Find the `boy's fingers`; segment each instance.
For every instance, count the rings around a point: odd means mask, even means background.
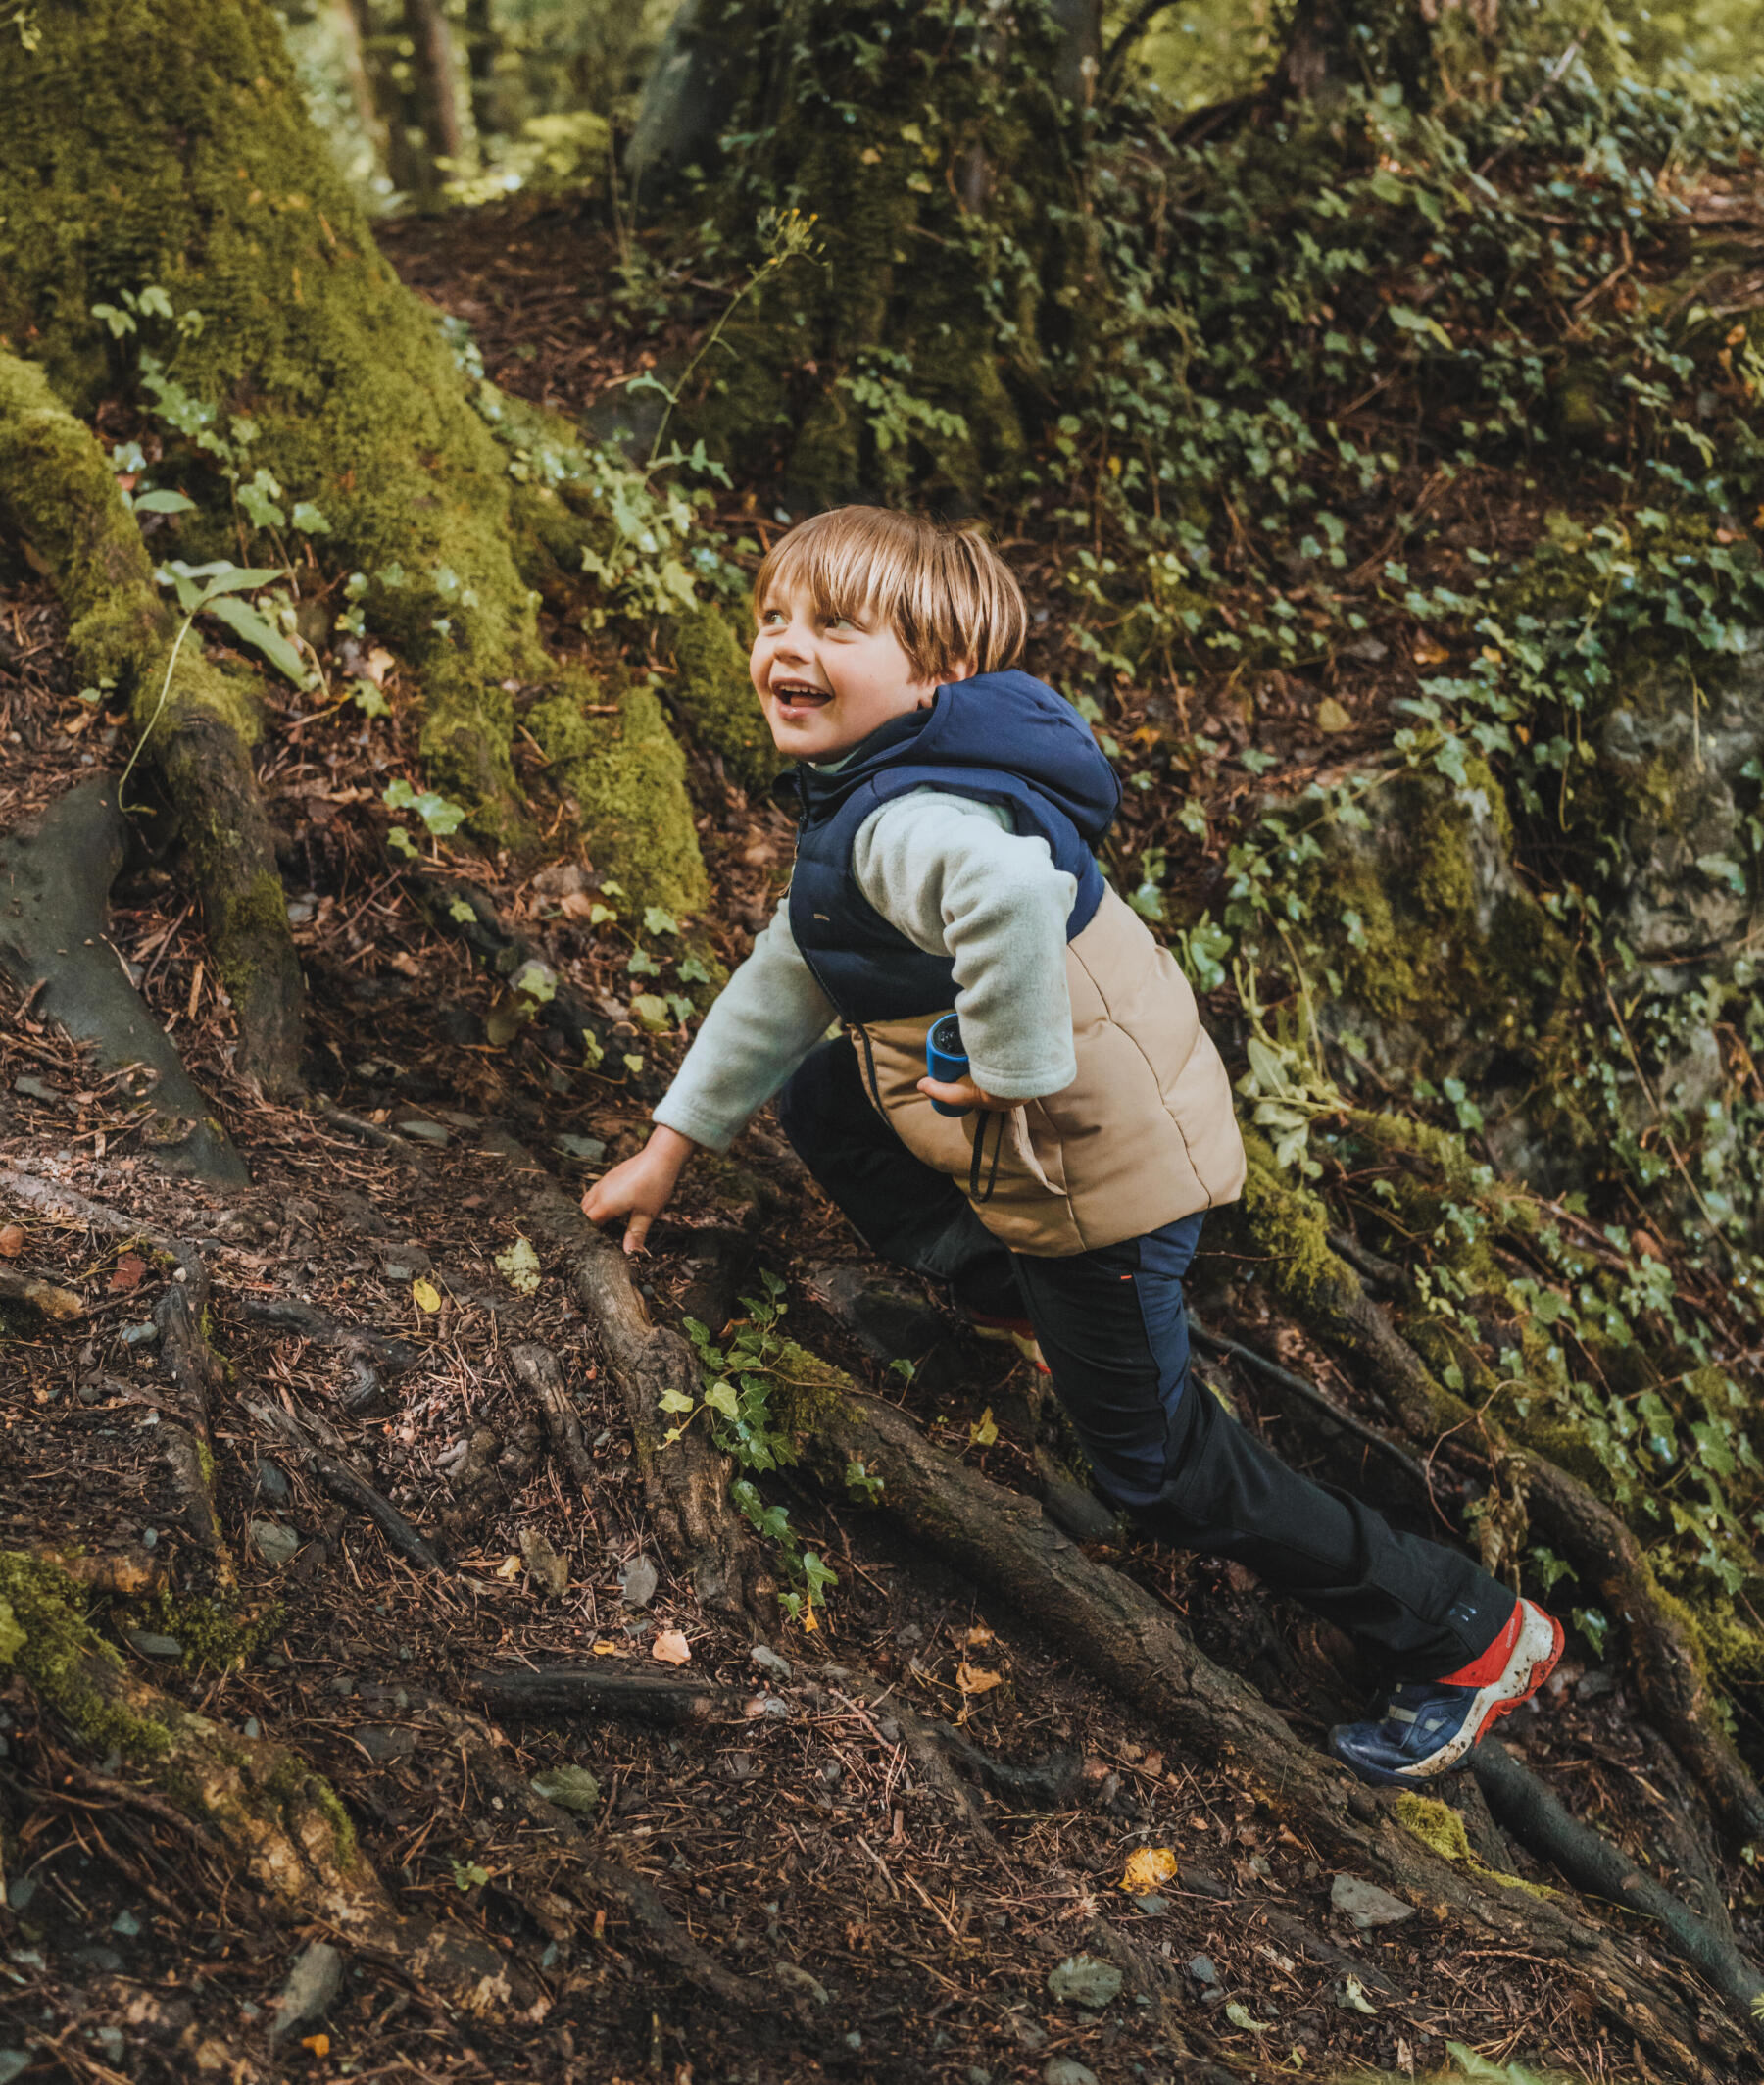
[[[623,1250],[628,1254],[634,1254],[644,1250],[648,1233],[654,1219],[648,1214],[634,1213],[630,1216],[623,1242]]]

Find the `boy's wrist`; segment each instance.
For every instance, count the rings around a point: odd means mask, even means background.
[[[665,1124],[657,1124],[653,1130],[645,1151],[662,1161],[677,1175],[697,1148],[691,1139]]]

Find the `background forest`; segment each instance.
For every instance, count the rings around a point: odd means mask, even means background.
[[[1298,2075],[1729,2080],[1760,2074],[1764,1844],[1764,86],[1758,8],[1379,0],[1105,5],[1090,0],[40,0],[0,10],[0,2077],[1118,2080]],[[1374,1682],[1346,1640],[1226,1565],[1153,1551],[1104,1511],[1034,1375],[865,1258],[763,1116],[632,1266],[575,1213],[582,1184],[636,1147],[672,1064],[784,887],[792,842],[744,666],[752,571],[793,518],[855,497],[982,521],[1030,594],[1030,668],[1071,698],[1127,783],[1105,869],[1184,961],[1233,1070],[1251,1160],[1244,1204],[1210,1224],[1194,1294],[1205,1387],[1308,1467],[1481,1557],[1572,1624],[1559,1674],[1439,1799],[1359,1789],[1319,1749]]]

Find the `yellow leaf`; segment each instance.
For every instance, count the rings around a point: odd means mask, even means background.
[[[593,1647],[594,1656],[617,1655],[618,1647],[614,1642],[604,1639],[596,1641]]]
[[[802,1624],[806,1632],[816,1632],[820,1626],[814,1610],[811,1597],[806,1600],[803,1613]]]
[[[958,1666],[956,1674],[957,1684],[963,1694],[970,1696],[980,1695],[990,1691],[1003,1683],[1003,1676],[998,1672],[971,1666],[964,1661]]]
[[[987,1407],[978,1422],[970,1424],[969,1435],[969,1446],[982,1448],[992,1446],[998,1439],[998,1427],[992,1414],[991,1408]]]
[[[1174,1852],[1166,1848],[1142,1847],[1134,1851],[1128,1859],[1120,1888],[1132,1896],[1148,1895],[1177,1878],[1178,1864]]]
[[[1352,719],[1344,705],[1334,697],[1325,697],[1317,708],[1314,720],[1318,729],[1333,734],[1352,729]]]
[[[1428,634],[1423,633],[1417,638],[1413,655],[1415,663],[1422,666],[1431,666],[1445,663],[1450,656],[1448,650],[1441,645]]]
[[[513,1580],[520,1574],[522,1559],[517,1554],[509,1554],[497,1567],[495,1575],[501,1580]]]
[[[311,2051],[315,2057],[322,2059],[328,2055],[330,2047],[329,2036],[321,2032],[302,2039],[301,2046]]]
[[[442,1298],[437,1288],[427,1280],[419,1278],[413,1282],[412,1294],[418,1307],[429,1314],[441,1310]]]
[[[679,1630],[667,1630],[660,1633],[653,1642],[651,1655],[654,1660],[673,1665],[681,1665],[690,1661],[691,1651],[686,1637]]]

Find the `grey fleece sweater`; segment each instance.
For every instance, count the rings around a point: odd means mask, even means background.
[[[1016,836],[1003,808],[923,787],[891,801],[866,819],[854,843],[853,871],[863,898],[918,948],[953,960],[957,1013],[976,1084],[1000,1098],[1019,1102],[1058,1091],[1072,1081],[1077,1070],[1065,970],[1066,922],[1077,894],[1076,878],[1055,868],[1044,839]],[[791,935],[786,898],[711,1009],[653,1119],[714,1151],[722,1152],[830,1028],[836,1014]]]

